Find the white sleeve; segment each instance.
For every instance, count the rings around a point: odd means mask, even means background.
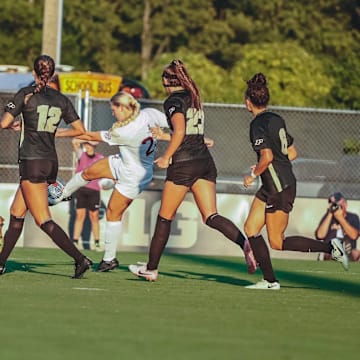
[[[149,120],[150,127],[159,126],[163,128],[167,128],[169,127],[167,122],[166,115],[162,112],[154,108],[146,108],[142,110],[147,116]]]
[[[122,145],[121,140],[116,131],[111,131],[111,134],[110,131],[106,130],[107,131],[100,131],[100,134],[102,141],[107,143],[110,145]]]

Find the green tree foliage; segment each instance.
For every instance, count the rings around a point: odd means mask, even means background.
[[[246,80],[250,79],[255,73],[262,72],[266,75],[271,89],[271,105],[278,105],[308,107],[324,107],[326,104],[326,100],[330,93],[335,80],[326,75],[322,62],[314,56],[310,54],[294,42],[286,42],[284,43],[267,43],[254,45],[250,44],[244,46],[242,51],[243,55],[233,68],[230,75],[232,87],[237,93],[238,99],[242,99],[246,86]]]
[[[7,64],[12,64],[32,66],[34,58],[41,52],[42,30],[43,1],[30,0],[1,0],[0,23],[0,46],[1,50],[0,57],[0,63]]]
[[[360,65],[360,8],[358,0],[273,0],[269,1],[257,0],[142,0],[108,0],[98,1],[64,0],[62,50],[62,63],[74,65],[76,69],[117,73],[143,81],[147,85],[152,96],[163,97],[163,92],[159,78],[162,66],[174,56],[181,57],[194,71],[205,101],[226,102],[240,102],[243,96],[244,80],[256,72],[263,71],[269,79],[272,89],[272,102],[281,105],[360,109],[359,93]],[[0,15],[0,43],[2,50],[0,62],[31,65],[33,58],[41,51],[42,31],[42,12],[44,0],[3,0]]]

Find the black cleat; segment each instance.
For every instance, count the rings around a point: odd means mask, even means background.
[[[77,279],[82,278],[83,274],[90,268],[93,263],[88,257],[84,256],[84,257],[80,263],[75,263],[75,272],[73,276],[72,277],[73,279]]]
[[[5,265],[0,265],[0,275],[3,275],[5,273],[6,269]]]
[[[96,270],[96,272],[106,272],[114,269],[118,267],[119,267],[119,262],[115,257],[114,259],[110,261],[106,261],[102,260],[99,264]]]

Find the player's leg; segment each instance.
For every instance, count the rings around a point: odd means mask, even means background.
[[[27,209],[20,187],[16,191],[14,199],[10,208],[10,217],[9,224],[4,236],[4,241],[3,246],[1,250],[0,257],[0,275],[5,272],[5,264],[7,260],[15,246],[21,234],[23,228],[25,216]]]
[[[47,192],[47,183],[33,183],[28,180],[23,180],[21,183],[21,187],[25,202],[34,219],[36,224],[51,238],[58,247],[75,260],[75,265],[76,265],[74,277],[75,278],[81,277],[82,275],[92,264],[91,260],[87,258],[76,248],[62,228],[52,220],[48,205]]]
[[[170,235],[171,223],[175,216],[178,208],[184,199],[189,189],[187,186],[174,184],[172,181],[166,181],[164,187],[162,195],[161,204],[153,236],[151,241],[149,254],[148,269],[153,270],[157,269],[162,255]]]
[[[104,158],[97,161],[81,172],[77,173],[69,180],[65,186],[61,199],[66,198],[82,187],[88,184],[92,180],[103,178],[115,179],[111,170],[109,162],[109,158]]]
[[[270,256],[269,249],[263,237],[260,232],[263,228],[265,224],[265,209],[266,203],[259,198],[255,197],[251,205],[250,211],[245,223],[244,227],[246,236],[247,236],[254,254],[254,256],[263,274],[263,278],[270,283],[273,283],[277,281],[274,273],[272,265]]]
[[[113,269],[117,268],[119,266],[119,262],[116,256],[117,249],[122,230],[122,217],[127,208],[129,207],[133,200],[127,197],[122,194],[116,189],[114,189],[108,203],[106,211],[105,240],[104,238],[104,253],[102,261],[99,264],[96,271],[101,272],[106,272]]]
[[[248,267],[248,272],[253,273],[255,272],[257,266],[250,246],[249,244],[247,250],[245,244],[247,240],[243,234],[234,223],[217,212],[216,199],[216,190],[214,182],[203,179],[199,179],[192,185],[191,189],[196,203],[200,211],[204,223],[210,227],[220,232],[230,240],[238,245],[243,249]]]

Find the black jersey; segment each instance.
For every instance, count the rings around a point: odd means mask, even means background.
[[[278,115],[272,112],[266,111],[257,115],[250,124],[250,140],[259,160],[261,149],[271,149],[273,154],[273,161],[261,175],[262,183],[265,191],[272,194],[282,191],[289,186],[297,182],[292,170],[292,165],[288,157],[288,147],[293,144],[293,138],[287,131],[284,119]]]
[[[198,110],[192,107],[191,106],[191,97],[188,91],[181,91],[173,92],[166,100],[164,104],[164,109],[170,129],[174,130],[171,121],[171,117],[176,113],[181,113],[184,115],[186,123],[185,136],[181,144],[172,157],[172,163],[183,161],[211,158],[211,155],[204,141],[204,113],[202,109]]]
[[[55,133],[62,118],[68,124],[80,118],[79,117],[69,99],[58,91],[48,87],[42,89],[42,91],[31,96],[25,105],[25,96],[34,92],[34,86],[29,86],[19,90],[12,100],[6,105],[5,110],[15,117],[22,114],[22,126],[21,135],[19,143],[19,160],[47,159],[52,160],[57,160],[57,156],[55,146]]]

